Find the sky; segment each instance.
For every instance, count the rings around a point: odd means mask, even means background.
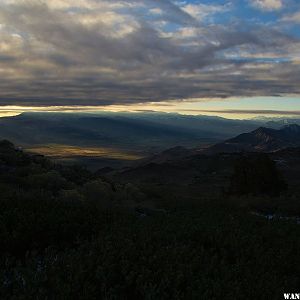
[[[177,0],[0,0],[0,116],[12,115],[25,111],[98,111],[106,110],[121,111],[157,111],[213,115],[237,118],[246,118],[264,115],[269,116],[300,116],[300,0],[294,0]]]

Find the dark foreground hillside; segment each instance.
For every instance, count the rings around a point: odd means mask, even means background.
[[[0,253],[0,299],[283,299],[283,292],[296,292],[300,285],[300,259],[298,252],[300,245],[300,226],[294,219],[275,217],[268,219],[253,212],[254,208],[259,210],[261,203],[273,204],[274,211],[291,213],[291,208],[297,206],[297,190],[282,191],[278,197],[263,195],[229,195],[225,193],[207,193],[198,180],[182,184],[141,182],[127,178],[127,180],[107,179],[79,167],[67,167],[54,164],[42,156],[29,155],[15,149],[11,143],[4,141],[0,143]],[[207,166],[211,176],[218,175],[210,161]],[[293,151],[288,151],[285,155],[293,155]],[[222,176],[231,176],[225,172]],[[220,166],[220,160],[215,164]]]

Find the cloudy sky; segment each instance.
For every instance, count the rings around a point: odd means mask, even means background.
[[[235,115],[300,115],[300,0],[185,0],[27,0],[0,0],[0,114],[25,110],[94,110],[98,109],[115,110],[156,110],[198,114]]]

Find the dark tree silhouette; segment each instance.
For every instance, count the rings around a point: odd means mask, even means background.
[[[274,161],[270,159],[268,155],[264,154],[256,154],[254,155],[244,156],[236,162],[233,175],[231,181],[229,192],[230,194],[241,195],[251,194],[254,195],[261,195],[263,194],[271,196],[278,196],[283,191],[287,190],[287,185],[284,180],[281,173],[278,170]]]

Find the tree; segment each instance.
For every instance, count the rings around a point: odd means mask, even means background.
[[[110,184],[102,181],[101,179],[96,179],[98,180],[91,181],[85,184],[82,189],[82,193],[86,198],[86,199],[92,203],[96,204],[99,208],[107,209],[107,208],[111,207],[113,198],[113,191]]]
[[[286,190],[287,186],[281,174],[277,168],[275,162],[270,159],[268,155],[264,154],[259,154],[251,156],[244,156],[236,162],[233,175],[231,179],[229,194],[242,195],[250,194],[255,195],[261,195],[278,196],[282,192]]]

